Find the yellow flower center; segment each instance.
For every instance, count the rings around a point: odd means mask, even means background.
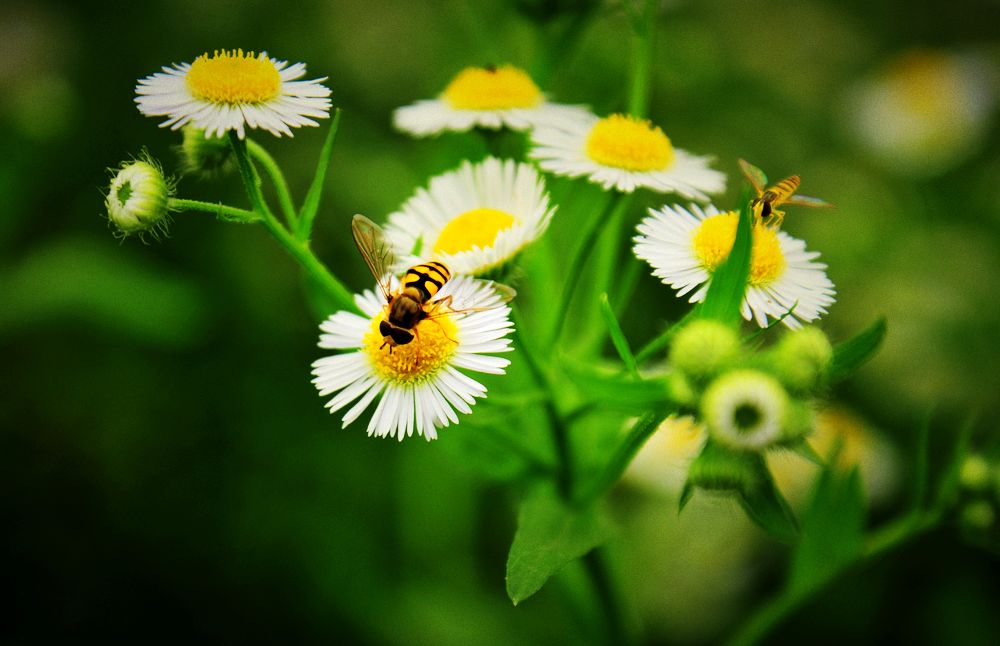
[[[233,51],[218,51],[210,58],[207,53],[200,56],[193,62],[185,77],[189,89],[196,98],[212,102],[232,105],[264,103],[278,96],[281,86],[281,79],[278,70],[268,58],[256,56],[253,52],[244,53],[242,49]]]
[[[442,230],[433,247],[433,253],[455,254],[470,250],[475,246],[485,249],[493,245],[499,233],[515,224],[517,220],[514,216],[501,210],[485,207],[470,210],[452,219]]]
[[[497,110],[517,108],[531,108],[542,102],[543,97],[540,90],[525,72],[515,67],[507,66],[482,68],[470,67],[463,70],[451,81],[442,96],[452,108],[472,110]]]
[[[695,254],[705,268],[711,273],[727,258],[734,244],[738,219],[738,213],[732,211],[712,216],[704,220],[694,234],[692,240]],[[779,277],[783,274],[786,264],[776,230],[758,224],[752,228],[752,245],[749,283],[754,286],[766,285]]]
[[[615,114],[600,120],[592,128],[586,141],[586,154],[593,160],[603,165],[641,172],[665,169],[674,161],[674,151],[669,139],[659,127],[655,127],[648,120],[638,120],[626,115]]]
[[[367,353],[375,370],[380,376],[389,381],[410,383],[422,381],[435,375],[452,357],[457,347],[457,327],[448,315],[423,320],[413,329],[414,339],[405,345],[390,346],[379,330],[380,324],[386,317],[384,311],[373,318],[371,326],[363,339],[362,350]]]

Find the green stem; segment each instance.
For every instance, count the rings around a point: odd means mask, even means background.
[[[665,410],[660,410],[647,413],[634,424],[625,437],[619,444],[601,472],[584,491],[580,497],[579,502],[584,505],[593,503],[611,488],[619,479],[629,465],[636,454],[640,450],[647,440],[657,429],[669,411]]]
[[[294,231],[297,226],[297,215],[286,180],[279,166],[267,151],[254,141],[247,139],[247,149],[251,158],[263,167],[274,186],[280,207],[288,223],[289,229]]]
[[[796,611],[849,568],[856,568],[909,541],[937,525],[941,518],[941,511],[935,510],[918,515],[908,515],[883,527],[869,537],[859,558],[836,574],[828,578],[820,584],[805,591],[787,591],[762,606],[748,619],[727,643],[731,646],[749,646],[760,642],[777,627],[786,621]]]
[[[168,209],[176,211],[199,211],[213,214],[227,221],[242,223],[253,223],[258,222],[262,219],[256,212],[229,206],[219,203],[212,203],[196,200],[177,198],[170,198],[168,202]]]
[[[328,293],[338,307],[351,311],[359,311],[350,292],[342,285],[316,257],[310,249],[307,241],[295,238],[277,219],[266,204],[261,191],[261,182],[248,154],[246,142],[240,139],[235,132],[230,132],[230,140],[245,189],[255,212],[259,214],[263,225],[272,235],[300,264],[309,276]]]
[[[642,0],[643,4],[641,15],[634,21],[633,42],[633,64],[631,70],[629,102],[629,114],[636,118],[643,118],[647,117],[650,94],[650,82],[655,35],[655,23],[658,0]]]
[[[593,249],[595,241],[616,213],[616,209],[624,203],[624,194],[616,191],[611,196],[603,209],[595,214],[586,224],[579,238],[580,242],[568,266],[567,275],[562,294],[555,310],[557,316],[553,331],[549,336],[550,342],[548,347],[554,347],[560,338],[575,291],[584,272],[584,266]]]
[[[567,425],[555,406],[555,390],[550,377],[535,354],[528,340],[522,332],[523,321],[516,306],[512,310],[511,315],[514,325],[514,336],[518,350],[525,359],[525,363],[538,387],[546,394],[543,404],[552,434],[557,460],[557,474],[559,491],[563,498],[568,500],[572,497],[573,477],[572,456],[569,441]]]
[[[604,549],[596,548],[586,554],[583,558],[584,567],[593,584],[599,601],[605,611],[609,644],[631,644],[636,642],[635,637],[628,628],[624,610],[624,604],[618,587],[616,583]]]

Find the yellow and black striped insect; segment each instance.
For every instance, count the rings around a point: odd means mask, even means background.
[[[738,162],[743,173],[753,186],[758,196],[751,202],[751,207],[758,219],[768,225],[780,226],[783,220],[784,212],[776,208],[782,205],[795,205],[819,208],[830,208],[834,206],[822,199],[795,194],[800,184],[800,179],[798,175],[792,175],[767,188],[767,178],[762,170],[740,158]]]
[[[451,277],[451,272],[444,263],[432,260],[409,268],[402,278],[400,287],[395,292],[391,288],[390,277],[392,269],[396,264],[396,259],[385,239],[381,228],[363,215],[357,214],[352,221],[352,230],[357,247],[377,282],[386,300],[387,314],[379,325],[379,331],[383,336],[383,346],[388,345],[391,353],[393,347],[409,344],[415,337],[419,322],[439,315],[466,313],[490,308],[452,309],[450,295],[438,300],[432,300]],[[501,285],[492,284],[501,296],[501,302],[506,302],[514,298],[514,290]]]

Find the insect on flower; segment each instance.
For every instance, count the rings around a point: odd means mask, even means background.
[[[451,314],[462,314],[491,308],[475,308],[455,309],[451,307],[451,295],[438,300],[431,300],[451,277],[451,272],[445,264],[432,260],[409,268],[402,278],[400,288],[393,292],[390,281],[391,271],[397,260],[385,239],[381,228],[363,215],[357,214],[352,221],[352,230],[356,244],[369,269],[375,278],[387,302],[384,318],[378,326],[384,341],[382,347],[388,344],[390,353],[395,346],[408,345],[418,334],[417,327],[420,322]],[[493,283],[493,287],[501,296],[498,306],[510,301],[516,294],[514,290],[506,286]]]
[[[767,188],[767,178],[761,169],[739,158],[738,162],[743,173],[750,182],[758,194],[751,204],[751,208],[759,220],[778,229],[783,221],[784,212],[776,208],[782,205],[797,205],[818,208],[832,208],[833,205],[821,199],[795,194],[800,184],[800,179],[798,175],[792,175]]]

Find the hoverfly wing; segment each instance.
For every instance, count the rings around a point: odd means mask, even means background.
[[[819,198],[817,198],[796,194],[789,197],[785,202],[786,205],[791,205],[804,206],[816,208],[833,208],[834,205]]]
[[[493,283],[492,287],[499,296],[501,300],[501,304],[506,304],[513,300],[517,294],[516,290],[506,285],[498,283]]]
[[[389,280],[391,269],[396,263],[395,257],[384,237],[383,231],[379,226],[363,215],[355,214],[352,220],[352,231],[356,245],[366,264],[376,280],[383,294],[387,301],[391,300],[391,290]]]
[[[767,177],[762,170],[746,161],[742,159],[738,159],[738,163],[743,174],[750,182],[759,196],[764,193],[767,183]]]
[[[490,283],[490,287],[494,290],[495,294],[499,297],[499,301],[487,306],[478,306],[462,308],[455,308],[451,307],[450,302],[446,304],[441,301],[436,301],[430,305],[436,309],[425,318],[431,319],[450,314],[463,315],[478,312],[488,311],[497,308],[510,302],[516,297],[517,293],[512,287],[498,283]]]

